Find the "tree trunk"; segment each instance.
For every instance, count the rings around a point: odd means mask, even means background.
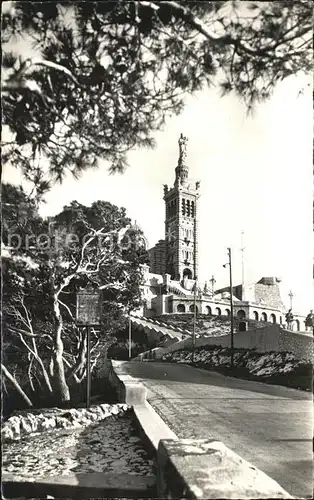
[[[86,335],[84,335],[80,344],[80,346],[77,360],[74,367],[68,375],[68,379],[75,376],[76,374],[80,378],[86,366],[87,354],[87,339]]]
[[[54,305],[55,327],[55,346],[54,358],[55,376],[55,380],[57,387],[58,394],[62,402],[70,401],[70,393],[69,388],[66,381],[65,374],[63,358],[63,344],[61,335],[63,326],[62,315],[61,316],[58,300],[58,298],[55,294],[54,299]]]
[[[32,392],[35,392],[35,388],[33,384],[32,378],[32,374],[31,371],[34,358],[34,356],[32,356],[29,364],[28,371],[28,376],[29,382]]]
[[[49,373],[51,378],[55,377],[54,376],[54,365],[53,354],[50,359],[49,366]]]
[[[20,337],[22,342],[28,350],[31,356],[32,356],[28,371],[30,384],[32,388],[31,373],[31,366],[33,362],[34,358],[37,361],[40,366],[42,373],[44,379],[49,392],[52,393],[53,391],[50,381],[49,376],[43,362],[38,353],[38,351],[35,339],[33,337],[32,340],[33,346],[33,350],[31,349],[24,338],[22,334],[20,334]]]
[[[49,392],[52,393],[53,391],[48,373],[45,367],[43,362],[38,353],[36,342],[34,338],[32,339],[35,356],[35,358],[39,364],[41,368],[44,379]]]
[[[3,373],[13,385],[25,401],[26,402],[28,406],[32,407],[33,405],[32,403],[19,384],[16,380],[6,368],[3,364],[1,364],[1,368]]]

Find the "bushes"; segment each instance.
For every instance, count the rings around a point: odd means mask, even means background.
[[[194,364],[202,368],[216,370],[228,375],[243,378],[262,381],[302,389],[308,391],[312,389],[312,376],[313,368],[312,364],[305,361],[297,360],[291,353],[281,352],[258,353],[254,350],[236,349],[234,352],[234,366],[231,368],[231,349],[218,346],[206,346],[197,348],[194,353]],[[162,359],[164,360],[183,363],[192,363],[192,347],[165,354]]]

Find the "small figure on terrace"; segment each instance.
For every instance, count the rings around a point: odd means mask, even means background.
[[[290,331],[292,328],[292,324],[294,319],[292,311],[292,309],[289,309],[289,310],[286,315],[285,317],[287,325],[287,327]]]
[[[308,327],[310,331],[313,330],[314,323],[314,319],[313,310],[310,310],[310,312],[307,316],[305,320],[305,330],[308,331]]]

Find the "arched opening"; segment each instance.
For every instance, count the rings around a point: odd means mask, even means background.
[[[206,306],[206,314],[211,315],[212,313],[211,307],[210,306]]]
[[[296,326],[296,330],[299,331],[300,331],[300,322],[297,318],[295,321]]]
[[[177,308],[177,312],[180,313],[185,313],[186,311],[185,305],[183,304],[178,304]]]
[[[215,310],[216,315],[219,316],[221,315],[221,310],[218,306]]]
[[[266,322],[267,322],[267,314],[264,312],[262,312],[261,315],[261,321]]]
[[[239,310],[237,313],[237,317],[240,319],[244,319],[246,316],[246,314],[244,310]]]
[[[275,324],[276,322],[276,318],[275,314],[272,313],[270,316],[270,322]]]
[[[225,310],[225,315],[228,317],[230,317],[231,313],[232,312],[228,309]]]
[[[254,311],[253,314],[254,320],[258,321],[259,320],[259,316],[257,311]]]
[[[188,279],[192,279],[192,271],[190,269],[186,268],[185,268],[183,272],[183,278],[187,277]]]
[[[194,304],[192,304],[191,306],[190,304],[189,310],[190,312],[194,312]],[[198,308],[196,304],[195,308],[196,314],[198,312]]]

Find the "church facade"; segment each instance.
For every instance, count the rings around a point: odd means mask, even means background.
[[[144,315],[150,317],[166,314],[175,314],[194,313],[194,307],[197,313],[204,314],[230,316],[230,291],[229,287],[218,290],[214,293],[206,286],[202,289],[199,285],[199,260],[198,256],[199,234],[199,212],[200,182],[193,183],[189,178],[189,171],[187,163],[187,138],[181,134],[179,141],[179,157],[175,172],[174,186],[170,187],[164,184],[165,220],[165,237],[152,248],[148,250],[150,265],[143,265],[144,282],[143,291],[145,305],[143,311]],[[242,319],[249,319],[280,324],[284,323],[285,307],[281,299],[277,278],[265,277],[258,282],[246,286],[242,291],[242,285],[234,286],[232,292],[234,311],[234,315]],[[296,329],[300,330],[301,319],[296,321]]]

